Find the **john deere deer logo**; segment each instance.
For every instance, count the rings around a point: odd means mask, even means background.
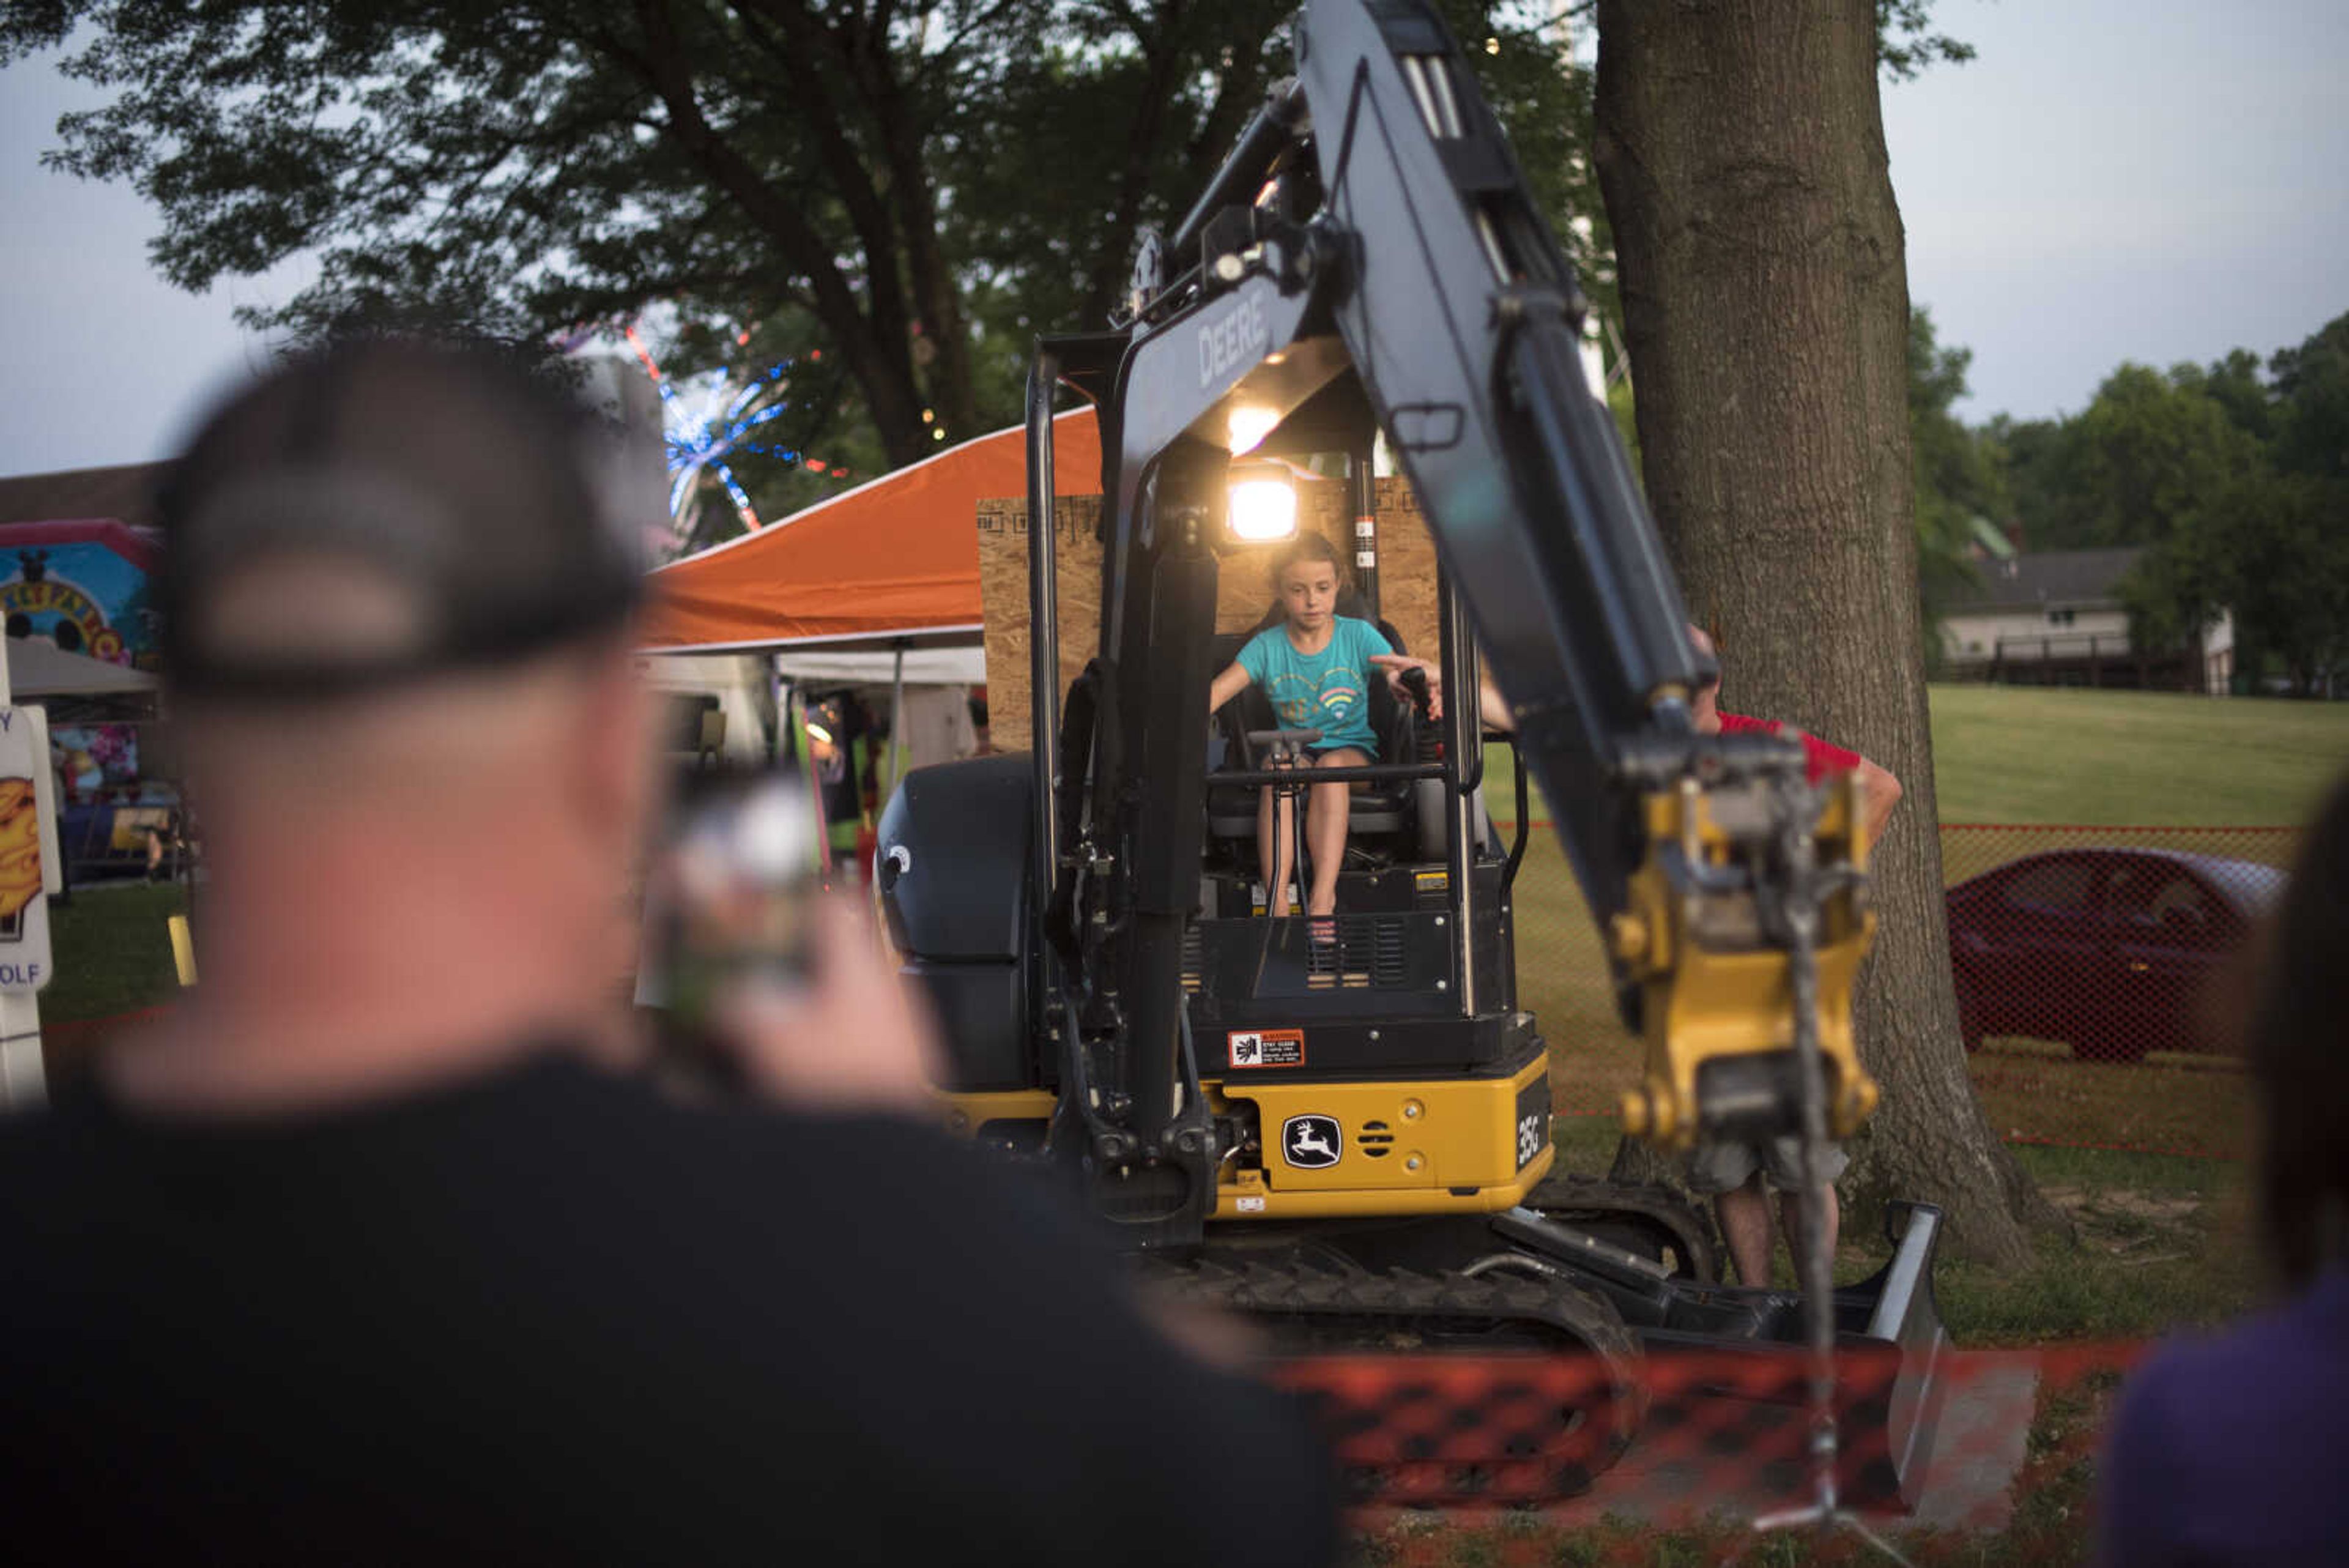
[[[1340,1162],[1343,1137],[1336,1118],[1321,1115],[1303,1115],[1288,1118],[1283,1127],[1282,1147],[1285,1161],[1292,1167],[1309,1169],[1326,1168]]]

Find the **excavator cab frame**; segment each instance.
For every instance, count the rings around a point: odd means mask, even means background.
[[[1163,383],[1166,356],[1211,369],[1175,391],[1096,405],[1104,434],[1101,651],[1063,710],[1043,694],[1061,688],[1055,531],[1030,529],[1030,676],[1035,700],[1034,797],[1056,803],[1039,823],[1034,876],[1054,920],[1040,949],[1039,1035],[1062,1046],[1056,1137],[1111,1189],[1102,1203],[1141,1245],[1192,1246],[1210,1217],[1249,1220],[1497,1210],[1518,1203],[1551,1166],[1546,1048],[1516,1000],[1506,891],[1524,847],[1523,800],[1515,853],[1504,856],[1480,809],[1485,748],[1474,702],[1451,702],[1426,754],[1314,772],[1319,781],[1411,788],[1401,854],[1340,878],[1340,910],[1330,922],[1256,917],[1261,892],[1202,843],[1207,789],[1235,793],[1290,784],[1293,773],[1244,763],[1207,774],[1206,689],[1221,662],[1215,621],[1220,569],[1257,570],[1268,546],[1231,537],[1225,514],[1226,472],[1236,453],[1342,454],[1357,481],[1366,476],[1376,422],[1304,266],[1274,246],[1252,246],[1230,296],[1118,344],[1114,371],[1099,340],[1048,341],[1040,352],[1030,404],[1031,515],[1052,513],[1050,385],[1064,364],[1100,355],[1068,382],[1129,388]],[[1439,568],[1439,662],[1447,691],[1475,691],[1479,679],[1464,609]],[[1160,1054],[1139,1044],[1172,1033],[1174,1106],[1137,1106],[1131,1065],[1154,1075]],[[1137,862],[1123,920],[1087,897],[1122,857]],[[1252,357],[1216,375],[1220,346],[1237,340]],[[1371,516],[1367,485],[1357,483],[1356,515]],[[1658,1243],[1690,1251],[1687,1233]]]

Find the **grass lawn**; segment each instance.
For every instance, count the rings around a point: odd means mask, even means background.
[[[2349,762],[2349,705],[2264,699],[2208,699],[2178,694],[1971,686],[1935,686],[1930,693],[1937,792],[1943,822],[2228,826],[2299,825],[2312,815],[2324,790]]]
[[[1999,1272],[1955,1259],[1943,1260],[1935,1274],[1945,1320],[1958,1343],[1971,1348],[2084,1341],[2108,1342],[2151,1338],[2178,1327],[2212,1325],[2241,1313],[2258,1300],[2261,1276],[2245,1167],[2234,1161],[2025,1146],[2014,1152],[2045,1195],[2074,1221],[2076,1244],[2043,1237],[2034,1261],[2019,1272]]]
[[[1944,685],[1930,690],[1937,792],[1943,823],[2050,824],[2223,826],[2298,825],[2312,815],[2326,787],[2349,763],[2349,703],[2301,702],[2274,699],[2207,699],[2172,693]],[[1511,815],[1507,747],[1489,748],[1486,795],[1496,816]]]
[[[77,888],[67,901],[51,906],[52,945],[57,977],[39,997],[44,1023],[60,1023],[116,1015],[169,1001],[178,988],[166,923],[169,915],[186,912],[186,897],[179,886],[132,882]]]
[[[1998,1272],[1954,1258],[1942,1258],[1935,1274],[1942,1314],[1957,1344],[1971,1349],[2079,1341],[2128,1341],[2158,1334],[2178,1325],[2214,1324],[2243,1310],[2256,1296],[2258,1274],[2243,1165],[2231,1160],[2025,1145],[2013,1151],[2043,1191],[2073,1221],[2075,1243],[2043,1237],[2033,1261],[2019,1272]],[[1612,1162],[1619,1130],[1611,1116],[1561,1118],[1556,1124],[1560,1169],[1601,1174]],[[1854,1231],[1842,1238],[1836,1272],[1841,1282],[1863,1278],[1884,1262],[1886,1248],[1876,1234]],[[1782,1248],[1776,1259],[1784,1285],[1794,1285]]]

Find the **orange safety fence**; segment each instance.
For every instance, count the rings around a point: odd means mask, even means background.
[[[77,1063],[88,1053],[109,1038],[154,1024],[170,1015],[171,1008],[167,1002],[107,1016],[43,1023],[42,1034],[46,1066],[52,1075]]]
[[[1666,1531],[1741,1526],[1813,1499],[1805,1358],[1798,1349],[1683,1348],[1632,1358],[1629,1376],[1586,1355],[1423,1355],[1305,1357],[1281,1364],[1275,1381],[1305,1398],[1338,1455],[1356,1522],[1371,1528],[1413,1511],[1440,1511],[1452,1521],[1505,1517],[1565,1526],[1630,1521]],[[2094,1455],[2119,1378],[2145,1347],[2126,1344],[1939,1353],[1907,1364],[1887,1349],[1847,1349],[1837,1355],[1838,1496],[1880,1531],[1973,1533],[2008,1529],[2020,1503],[2060,1471]]]

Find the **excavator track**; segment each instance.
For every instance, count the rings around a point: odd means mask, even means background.
[[[1326,1267],[1313,1262],[1205,1262],[1153,1268],[1149,1276],[1177,1301],[1229,1311],[1261,1324],[1284,1359],[1279,1381],[1314,1402],[1336,1443],[1354,1501],[1370,1504],[1464,1500],[1487,1495],[1526,1501],[1529,1490],[1549,1499],[1579,1495],[1617,1461],[1637,1434],[1648,1408],[1641,1353],[1619,1313],[1602,1295],[1531,1262],[1471,1276]],[[1573,1402],[1492,1413],[1443,1404],[1441,1357],[1542,1356],[1552,1366],[1560,1354],[1589,1358],[1587,1394]],[[1367,1356],[1408,1358],[1407,1375],[1366,1382],[1348,1373]]]

